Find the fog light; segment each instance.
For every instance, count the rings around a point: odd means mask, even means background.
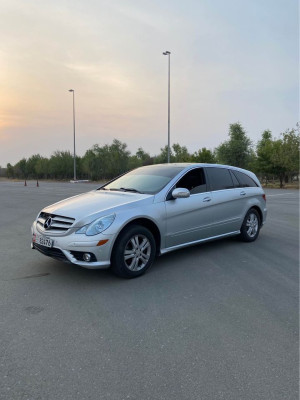
[[[91,259],[91,255],[88,253],[84,253],[83,256],[83,260],[86,262],[90,262]]]

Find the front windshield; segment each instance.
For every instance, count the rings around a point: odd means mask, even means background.
[[[150,166],[138,168],[118,178],[106,185],[100,188],[100,190],[111,190],[136,192],[140,193],[151,194],[156,194],[174,178],[183,168],[178,166],[154,165]]]

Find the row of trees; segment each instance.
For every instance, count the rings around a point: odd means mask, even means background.
[[[269,130],[264,131],[258,143],[254,146],[240,123],[230,124],[228,139],[212,151],[204,147],[191,154],[186,147],[177,143],[172,146],[170,157],[170,162],[188,162],[221,163],[252,170],[267,182],[270,179],[279,179],[281,188],[288,180],[298,179],[299,169],[299,125],[294,129],[282,133],[279,138],[274,138]],[[103,146],[95,145],[87,151],[84,156],[76,158],[77,170],[77,178],[82,179],[99,180],[112,178],[126,171],[140,166],[167,162],[167,146],[165,146],[157,156],[152,157],[140,147],[135,154],[131,154],[126,144],[114,138],[112,144]],[[27,159],[23,158],[14,165],[8,164],[4,172],[8,178],[58,179],[70,179],[73,175],[73,155],[68,151],[56,151],[49,159],[37,154]]]

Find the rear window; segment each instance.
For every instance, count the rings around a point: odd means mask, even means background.
[[[234,187],[232,179],[229,170],[225,168],[218,168],[210,167],[205,169],[208,176],[211,191],[230,189]]]
[[[239,187],[256,187],[258,186],[254,180],[247,175],[239,171],[233,170],[232,171],[234,175],[235,175],[239,182]]]

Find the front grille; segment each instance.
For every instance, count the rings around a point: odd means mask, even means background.
[[[67,231],[73,224],[75,220],[74,218],[67,217],[48,213],[42,212],[41,212],[37,220],[37,224],[39,228],[39,230],[54,233],[63,233]],[[51,218],[51,225],[46,229],[45,230],[44,225],[45,221],[49,218]]]
[[[40,252],[45,255],[61,261],[69,263],[71,261],[69,261],[61,250],[56,248],[50,248],[34,243],[34,248],[38,250]]]

